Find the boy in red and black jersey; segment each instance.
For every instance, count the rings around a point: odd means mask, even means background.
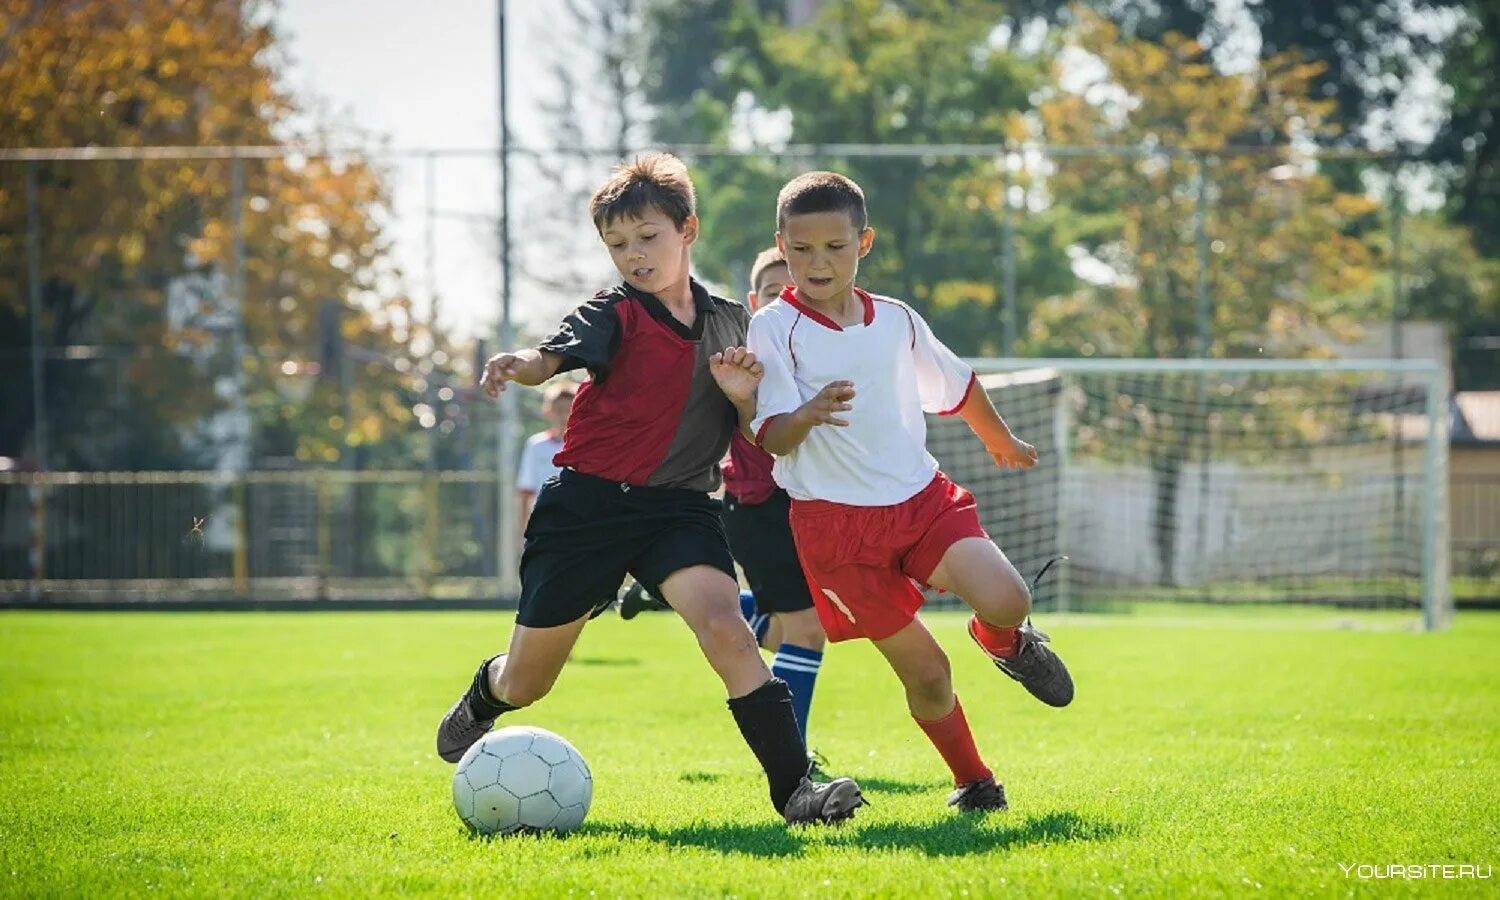
[[[749,422],[762,369],[744,348],[749,315],[741,304],[713,296],[690,276],[690,248],[698,233],[693,186],[682,163],[668,154],[652,154],[620,167],[592,199],[589,212],[624,282],[580,306],[539,347],[497,355],[487,362],[481,384],[494,397],[511,381],[536,386],[560,372],[584,367],[592,377],[578,390],[555,462],[562,470],[540,490],[525,534],[518,615],[507,652],[481,662],[472,682],[438,726],[438,755],[453,763],[506,712],[529,705],[548,694],[590,615],[611,602],[626,573],[671,604],[693,630],[708,661],[725,684],[735,722],[767,775],[773,804],[789,823],[829,822],[847,818],[864,802],[857,785],[847,777],[819,785],[807,779],[808,763],[786,683],[771,676],[738,609],[738,589],[717,502],[707,495],[719,486],[719,467],[733,431]]]

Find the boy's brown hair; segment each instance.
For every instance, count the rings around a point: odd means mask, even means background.
[[[786,184],[779,193],[777,201],[777,228],[784,231],[788,216],[825,212],[847,212],[857,231],[862,231],[867,227],[868,218],[863,190],[851,179],[835,172],[815,171],[798,176]]]
[[[577,384],[571,381],[563,380],[553,382],[547,386],[543,393],[543,403],[550,406],[563,396],[571,398],[575,397],[577,392]]]
[[[688,217],[695,215],[696,200],[695,191],[685,164],[675,156],[661,152],[652,152],[616,166],[608,181],[598,189],[591,199],[589,209],[591,218],[598,232],[621,218],[641,216],[648,208],[655,208],[670,219],[680,231]]]
[[[778,247],[773,246],[759,253],[750,269],[750,282],[751,290],[757,290],[761,275],[768,269],[778,265],[786,265],[786,259]]]

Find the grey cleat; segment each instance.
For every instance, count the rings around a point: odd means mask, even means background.
[[[480,690],[481,680],[485,678],[489,664],[494,660],[504,658],[504,653],[482,661],[473,681],[444,717],[438,727],[436,741],[438,755],[446,762],[457,763],[468,749],[493,727],[496,718],[481,719],[473,711],[472,699],[475,692]]]
[[[1019,627],[1019,650],[1015,655],[1002,657],[992,653],[979,641],[974,630],[975,620],[971,619],[968,628],[970,636],[992,660],[997,669],[1018,682],[1033,696],[1051,706],[1060,708],[1071,704],[1075,693],[1073,681],[1064,663],[1046,644],[1051,638],[1033,627],[1029,619]]]
[[[868,805],[855,781],[846,777],[837,778],[825,784],[816,782],[804,777],[782,811],[788,825],[807,824],[834,824],[851,818],[858,807]]]
[[[959,786],[947,797],[947,805],[964,812],[981,811],[1004,811],[1009,809],[1003,786],[991,776],[984,779]]]

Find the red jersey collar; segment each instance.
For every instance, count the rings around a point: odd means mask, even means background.
[[[842,331],[843,327],[823,313],[809,306],[798,297],[796,286],[787,286],[779,297],[814,322],[837,331]],[[860,299],[864,308],[863,324],[868,327],[874,320],[874,301],[869,293],[855,286],[854,292]]]

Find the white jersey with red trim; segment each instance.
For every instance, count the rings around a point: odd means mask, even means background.
[[[765,366],[752,427],[760,440],[770,419],[793,412],[833,380],[852,380],[856,392],[846,426],[820,425],[791,453],[777,458],[772,476],[794,499],[823,500],[858,506],[884,506],[902,503],[930,484],[939,466],[926,448],[925,413],[952,414],[960,411],[974,376],[973,370],[935,337],[926,322],[904,302],[855,289],[864,306],[864,322],[844,327],[802,302],[791,287],[780,298],[757,311],[750,324],[748,347]]]

